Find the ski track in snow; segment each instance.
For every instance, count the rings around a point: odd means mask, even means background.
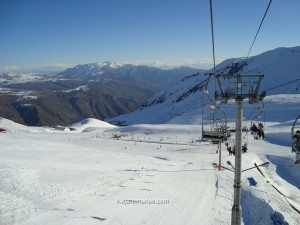
[[[207,225],[220,224],[230,224],[233,195],[233,173],[226,170],[220,172],[212,168],[211,164],[219,161],[215,146],[205,143],[196,142],[200,127],[189,125],[143,125],[120,128],[113,127],[95,128],[89,132],[75,133],[47,128],[22,127],[9,124],[7,133],[1,134],[0,165],[0,196],[1,200],[0,213],[0,225],[65,224],[162,224],[203,224]],[[252,139],[250,134],[249,141],[249,152],[243,155],[243,168],[253,167],[254,162],[259,164],[269,159],[272,165],[268,168],[262,168],[265,178],[255,169],[243,172],[242,177],[242,199],[243,225],[272,225],[275,219],[281,220],[281,224],[300,224],[300,215],[290,207],[289,202],[299,209],[299,177],[292,176],[291,172],[297,170],[286,166],[293,160],[289,148],[271,143],[272,139],[264,141]],[[229,160],[234,164],[234,157],[228,155],[227,151],[222,151],[222,164]],[[153,204],[144,202],[166,200],[164,204]],[[254,186],[249,183],[250,176],[258,183]],[[120,139],[113,138],[113,134],[124,134]],[[286,197],[277,192],[272,185],[276,186]],[[1,119],[0,123],[8,122]]]

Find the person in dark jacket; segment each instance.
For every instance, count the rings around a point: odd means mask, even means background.
[[[255,123],[253,123],[253,124],[250,129],[250,130],[254,137],[254,139],[258,139],[257,132],[258,134],[258,129]]]
[[[264,127],[262,123],[259,123],[258,128],[258,135],[260,140],[261,138],[264,139],[265,138],[264,131]]]
[[[300,130],[299,131],[298,129],[293,137],[293,141],[292,139],[293,143],[292,148],[293,150],[296,154],[296,159],[295,164],[300,164]]]

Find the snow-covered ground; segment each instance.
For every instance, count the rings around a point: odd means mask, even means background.
[[[133,125],[125,127],[116,127],[94,119],[87,119],[68,128],[26,127],[1,118],[0,127],[6,129],[6,133],[0,133],[1,142],[0,155],[0,225],[19,224],[25,225],[56,224],[85,224],[138,225],[143,224],[180,225],[185,224],[222,225],[231,224],[231,211],[233,199],[233,172],[226,170],[218,171],[212,167],[212,163],[218,163],[217,147],[209,143],[199,141],[201,125],[177,124]],[[292,121],[282,122],[266,122],[266,140],[254,140],[250,133],[244,140],[248,140],[249,151],[243,155],[242,169],[268,161],[272,164],[267,168],[261,168],[263,177],[256,168],[242,173],[242,206],[243,224],[247,225],[300,224],[300,166],[292,166],[295,156],[291,153],[290,140],[290,130]],[[227,166],[225,161],[230,161],[234,166],[234,157],[229,155],[222,144],[222,165]]]

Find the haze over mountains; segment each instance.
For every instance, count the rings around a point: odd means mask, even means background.
[[[184,67],[167,70],[145,66],[123,65],[111,62],[106,62],[102,63],[95,63],[80,65],[66,70],[58,74],[10,74],[6,73],[0,74],[0,116],[13,120],[20,123],[35,126],[44,126],[67,125],[89,117],[103,119],[134,111],[144,102],[158,91],[172,85],[187,75],[201,71],[200,70]]]

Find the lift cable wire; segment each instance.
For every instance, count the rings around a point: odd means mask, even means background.
[[[215,54],[214,39],[214,34],[213,19],[213,15],[212,4],[212,0],[210,0],[210,10],[211,26],[211,30],[212,40],[213,56],[214,73],[214,75],[216,75],[215,60]]]
[[[224,115],[225,123],[224,127],[223,132],[224,137],[227,136],[226,128],[227,126],[227,117],[225,112],[220,105],[217,104],[216,101],[213,101],[210,96],[208,90],[208,86],[211,80],[212,77],[212,75],[215,80],[215,90],[216,88],[216,81],[215,77],[216,73],[215,53],[214,40],[214,35],[213,18],[213,13],[212,0],[210,0],[210,10],[211,28],[212,41],[213,55],[213,60],[214,70],[213,74],[209,74],[209,76],[206,83],[204,92],[207,96],[210,101],[215,108],[221,110]],[[203,126],[202,128],[202,136],[203,134]]]
[[[289,84],[300,80],[300,78],[293,80],[283,84],[278,85],[269,89],[263,91],[265,92],[278,88]]]
[[[247,125],[249,121],[251,121],[250,126],[250,130],[253,124],[253,121],[258,118],[263,114],[263,125],[265,128],[265,111],[264,102],[262,101],[259,102],[257,102],[254,106],[250,114],[248,119],[245,121],[244,126],[248,131]],[[260,109],[260,112],[250,119],[250,118],[252,115],[255,109]],[[247,143],[248,141],[248,132],[246,132],[246,136],[245,134],[244,139],[247,135]],[[259,104],[259,103],[261,103],[261,109]]]
[[[214,36],[213,17],[213,11],[212,4],[212,0],[210,0],[210,6],[211,30],[212,41],[213,55],[214,75],[213,73],[215,79],[216,74],[215,55]],[[215,107],[221,109],[221,110],[224,114],[225,118],[225,135],[227,132],[226,133],[227,128],[226,126],[227,124],[227,120],[225,111],[215,102],[210,98],[208,91],[208,85],[210,81],[212,75],[210,75],[207,80],[204,93],[208,96],[209,100],[212,102]],[[270,0],[263,17],[261,22],[254,39],[252,43],[248,53],[246,59],[247,60],[254,44],[259,32],[264,20],[266,16],[270,6],[272,2],[272,0]]]
[[[284,83],[268,89],[263,91],[264,92],[266,92],[280,87],[293,83],[297,81],[300,81],[300,78],[297,78],[297,79]],[[265,126],[265,108],[263,102],[264,101],[261,101],[262,105],[262,109],[260,113],[257,115],[255,116],[257,117],[261,115],[263,112],[264,114],[264,120],[263,122]],[[249,117],[252,115],[256,107],[259,106],[258,103],[253,107],[253,108],[251,112]],[[246,127],[248,122],[250,121],[250,118],[246,121],[245,120],[244,126]]]
[[[248,123],[248,122],[252,120],[253,116],[252,116],[254,112],[257,108],[258,107],[258,103],[257,103],[253,106],[252,110],[249,115],[247,120],[245,121],[243,126],[246,127]]]
[[[253,108],[249,116],[249,119],[244,122],[243,129],[245,126],[246,130],[246,134],[242,137],[242,139],[246,139],[246,146],[248,146],[248,133],[249,133],[248,131],[247,124],[250,120],[250,118],[252,115],[254,111],[258,105],[258,103],[256,103]],[[252,127],[252,124],[251,125]]]
[[[280,87],[296,82],[296,81],[300,81],[300,78],[297,78],[297,79],[284,83],[268,89],[263,91],[264,92],[266,92]],[[255,116],[257,117],[264,113],[263,118],[264,116],[264,127],[265,125],[265,109],[263,101],[261,101],[262,105],[262,109],[260,113],[257,115]],[[250,114],[250,117],[254,111],[254,110],[256,107],[257,106],[259,107],[258,103],[257,103]],[[244,127],[245,126],[246,126],[250,119],[248,119],[245,123]],[[252,123],[251,124],[252,126]]]
[[[270,6],[272,2],[272,0],[270,0],[266,10],[263,17],[259,27],[256,34],[254,39],[252,43],[248,53],[246,59],[247,60],[251,51],[255,41],[257,37],[261,27],[268,11]]]

